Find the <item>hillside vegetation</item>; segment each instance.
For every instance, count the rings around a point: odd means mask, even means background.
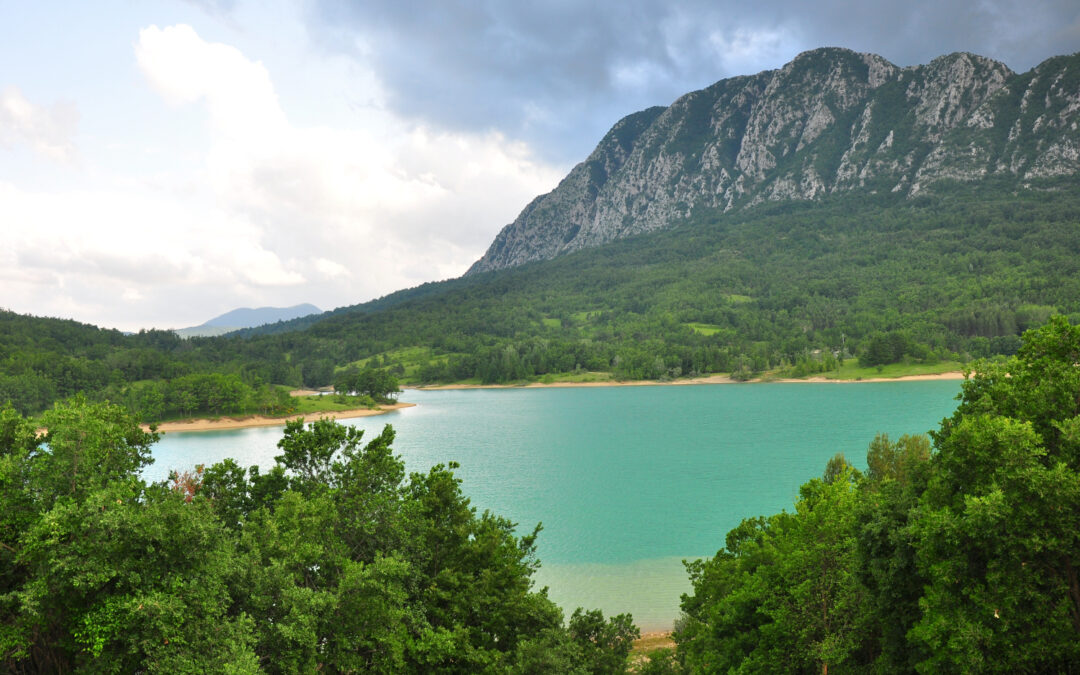
[[[578,377],[593,371],[624,379],[659,379],[709,373],[732,373],[741,378],[768,371],[797,375],[834,372],[843,362],[874,366],[891,363],[934,364],[1016,352],[1020,333],[1057,313],[1080,319],[1080,193],[1065,183],[1041,192],[960,186],[911,200],[890,196],[832,198],[818,203],[769,205],[739,215],[700,210],[677,228],[630,238],[543,262],[426,285],[333,313],[312,324],[312,317],[228,337],[182,340],[169,333],[152,331],[129,336],[70,322],[0,313],[0,397],[32,413],[78,391],[152,413],[159,398],[173,411],[165,384],[197,374],[219,374],[262,394],[262,406],[273,406],[270,384],[328,386],[348,365],[386,371],[405,383],[465,381],[493,383]]]
[[[840,359],[857,355],[866,364],[963,359],[1015,352],[1020,331],[1043,322],[1053,313],[1077,313],[1080,201],[1071,193],[1016,194],[987,192],[957,191],[910,203],[844,199],[813,205],[783,205],[740,217],[702,212],[676,229],[623,240],[547,261],[432,286],[379,311],[339,315],[308,330],[314,340],[339,340],[346,359],[379,355],[380,362],[402,368],[402,374],[422,382],[474,378],[483,382],[501,382],[575,370],[607,371],[626,379],[659,378],[710,372],[756,373],[779,368],[798,374],[832,370]],[[396,351],[407,346],[424,346],[429,353],[402,355]]]
[[[678,652],[659,661],[653,672],[945,673],[1000,672],[1076,672],[1080,665],[1080,474],[1080,330],[1058,317],[1043,329],[1026,334],[1019,355],[1002,364],[981,363],[963,387],[959,407],[928,440],[925,436],[879,437],[870,442],[865,476],[839,456],[830,461],[823,476],[802,486],[793,512],[747,519],[729,534],[716,557],[688,565],[694,590],[681,602],[685,615],[676,633]]]
[[[147,484],[140,476],[158,436],[142,431],[122,408],[75,398],[32,421],[0,406],[0,670],[12,673],[69,672],[121,673],[500,672],[604,673],[621,670],[637,630],[628,614],[605,619],[598,610],[576,610],[565,623],[560,609],[532,581],[538,524],[519,536],[510,520],[471,507],[450,464],[407,476],[401,459],[392,454],[392,428],[363,444],[362,431],[330,421],[286,425],[274,466],[242,468],[232,460],[180,472],[160,484]]]
[[[568,619],[532,581],[538,526],[518,536],[513,523],[491,513],[478,514],[462,493],[453,464],[406,476],[389,427],[365,445],[361,431],[329,421],[286,425],[274,467],[245,469],[230,460],[187,471],[152,486],[139,479],[157,435],[143,431],[123,408],[76,398],[32,419],[0,408],[0,665],[9,672],[137,672],[626,673],[631,641],[639,635],[630,616],[578,610]],[[687,564],[693,591],[683,597],[673,651],[655,653],[637,670],[649,673],[776,672],[1075,672],[1080,666],[1080,375],[1080,330],[1060,316],[1024,336],[1018,355],[1003,363],[981,362],[963,386],[959,407],[931,437],[876,438],[870,444],[865,475],[838,456],[801,489],[793,512],[747,519],[731,532],[714,558]]]

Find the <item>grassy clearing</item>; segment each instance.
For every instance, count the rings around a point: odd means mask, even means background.
[[[722,296],[729,303],[734,305],[750,303],[755,299],[750,296],[735,294],[726,294]]]
[[[570,315],[574,320],[581,323],[585,323],[600,315],[602,311],[600,310],[592,310],[586,311],[576,312]]]
[[[560,318],[543,317],[541,320],[543,326],[550,328],[562,328],[562,322]]]
[[[706,336],[710,336],[720,332],[723,328],[717,325],[697,322],[692,322],[683,324],[698,333]]]
[[[335,371],[343,370],[354,365],[362,369],[368,367],[377,367],[380,357],[382,363],[390,364],[395,363],[400,363],[406,366],[425,362],[433,358],[432,350],[426,347],[412,346],[385,352],[366,358],[357,360],[336,368]]]
[[[398,373],[399,381],[403,384],[416,384],[418,374],[421,368],[429,362],[438,363],[445,363],[450,357],[465,354],[453,353],[437,353],[429,347],[412,346],[379,353],[367,358],[357,360],[335,368],[335,372],[354,366],[362,369],[370,367],[375,368],[393,368],[400,365],[401,369]]]
[[[608,382],[613,380],[611,372],[595,371],[585,371],[587,372],[548,374],[541,377],[535,380],[545,384],[564,383]]]
[[[828,379],[847,380],[855,380],[877,378],[895,378],[919,375],[933,375],[963,370],[963,364],[955,361],[941,361],[933,364],[913,363],[908,364],[902,363],[891,364],[879,367],[861,367],[857,365],[857,360],[851,359],[841,366],[839,370],[821,374]]]
[[[368,396],[348,396],[326,395],[324,396],[309,396],[293,397],[293,403],[294,409],[291,414],[310,414],[322,412],[335,412],[365,408],[377,408],[376,403]]]

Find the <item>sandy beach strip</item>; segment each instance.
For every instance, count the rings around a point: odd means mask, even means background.
[[[568,388],[589,387],[655,386],[674,386],[720,384],[743,384],[727,375],[710,375],[700,377],[663,381],[648,380],[634,381],[620,381],[616,380],[581,382],[555,382],[549,383],[535,382],[520,384],[461,384],[406,386],[401,388],[428,391],[478,389]],[[744,383],[834,383],[838,384],[884,382],[960,380],[965,378],[961,371],[952,371],[944,373],[912,375],[891,378],[887,377],[877,377],[857,379],[834,379],[818,376],[806,378],[754,378]]]
[[[937,381],[960,380],[966,379],[962,371],[950,371],[945,373],[910,375],[892,378],[886,377],[876,377],[857,379],[831,379],[818,376],[801,379],[778,379],[769,381],[788,383],[808,382],[813,383],[837,383],[841,384],[854,383],[892,382],[915,381]]]
[[[303,417],[309,421],[321,419],[344,419],[377,415],[417,405],[412,403],[396,403],[381,406],[377,409],[358,409],[301,414],[282,417],[270,417],[258,415],[239,417],[223,417],[212,419],[196,419],[165,422],[158,424],[158,432],[173,432],[209,431],[283,425],[288,421]],[[646,386],[679,386],[742,383],[726,375],[711,375],[667,381],[620,381],[614,380],[583,382],[534,382],[522,384],[457,384],[402,387],[406,389],[429,391],[476,389],[572,388]],[[877,377],[854,380],[831,379],[819,376],[806,378],[752,379],[747,383],[827,383],[844,384],[878,382],[925,381],[942,380],[961,380],[965,377],[959,370],[936,374],[912,375],[893,378]]]
[[[195,419],[164,422],[157,425],[157,430],[161,432],[178,432],[211,431],[282,425],[289,421],[302,418],[310,422],[322,419],[342,419],[363,417],[383,414],[397,410],[414,406],[417,404],[400,402],[389,405],[383,405],[376,409],[367,408],[336,411],[325,411],[307,414],[297,414],[284,417],[271,417],[259,415],[253,415],[241,417],[223,417],[212,419]],[[143,425],[144,429],[149,430],[148,425]]]
[[[437,385],[403,386],[402,389],[412,389],[428,391],[473,389],[513,389],[536,388],[578,388],[601,387],[644,386],[661,386],[678,385],[734,383],[736,381],[725,375],[715,375],[704,377],[665,381],[652,381],[648,380],[632,381],[607,380],[603,381],[575,382],[559,382],[545,383],[541,382],[498,384],[455,384]]]

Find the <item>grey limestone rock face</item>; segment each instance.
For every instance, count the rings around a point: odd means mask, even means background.
[[[699,207],[729,211],[777,201],[818,199],[828,194],[862,191],[918,195],[942,180],[973,181],[999,176],[1022,182],[1080,173],[1080,54],[1049,59],[1028,73],[1018,75],[1001,63],[965,52],[942,56],[925,65],[901,68],[876,55],[835,48],[806,51],[778,70],[727,79],[679,98],[671,106],[651,108],[628,116],[613,126],[586,160],[576,166],[552,192],[535,198],[510,225],[506,226],[467,274],[515,266],[677,224]]]

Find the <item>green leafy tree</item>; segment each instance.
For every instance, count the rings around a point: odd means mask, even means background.
[[[38,515],[38,506],[35,502],[31,479],[31,458],[41,452],[41,442],[32,423],[20,415],[10,403],[0,408],[0,594],[0,664],[4,663],[9,654],[25,652],[29,642],[25,633],[18,624],[20,602],[14,593],[26,582],[28,570],[18,557],[22,547],[20,537],[33,523]]]
[[[123,408],[76,399],[47,411],[40,420],[48,429],[40,443],[25,422],[13,418],[10,409],[1,413],[0,438],[4,451],[0,465],[4,520],[4,554],[8,556],[0,605],[5,609],[0,637],[0,658],[10,671],[159,672],[198,672],[208,670],[255,672],[257,664],[251,646],[251,622],[245,616],[227,615],[229,605],[223,582],[233,564],[233,548],[204,501],[189,503],[184,494],[160,486],[147,488],[136,476],[150,461],[149,446],[157,436],[143,431]]]
[[[737,669],[764,642],[762,627],[771,620],[766,614],[758,611],[765,603],[771,591],[772,573],[781,554],[773,544],[773,530],[783,528],[790,515],[780,514],[767,519],[762,517],[747,519],[726,535],[725,546],[711,559],[686,562],[693,590],[691,594],[683,596],[681,606],[686,618],[675,635],[679,653],[691,671],[724,672]]]
[[[688,563],[694,594],[683,597],[682,607],[688,619],[676,634],[680,654],[691,671],[810,672],[850,669],[861,663],[866,637],[863,604],[867,593],[857,576],[856,516],[859,497],[855,472],[844,463],[828,482],[816,479],[802,486],[795,513],[745,521],[727,536],[727,545],[713,559]]]
[[[929,580],[922,606],[923,614],[912,635],[931,649],[928,667],[959,670],[1070,671],[1080,666],[1080,499],[1080,329],[1056,316],[1044,329],[1026,332],[1020,352],[1005,364],[980,363],[963,388],[960,407],[935,436],[938,453],[933,460],[935,470],[924,495],[917,524],[920,569]]]
[[[47,509],[62,498],[80,501],[93,491],[103,488],[111,482],[126,480],[152,462],[150,447],[158,438],[158,434],[142,430],[128,411],[121,407],[106,403],[91,403],[81,396],[56,406],[40,416],[40,423],[47,431],[43,441],[47,450],[36,452],[28,459],[33,481],[39,493],[37,500],[41,507]]]
[[[908,633],[922,615],[919,605],[926,582],[917,565],[916,558],[918,541],[910,523],[930,474],[930,443],[926,436],[902,436],[894,444],[886,434],[880,434],[868,445],[866,482],[862,485],[863,497],[858,512],[858,574],[867,591],[867,629],[871,636],[867,648],[875,671],[885,673],[909,673],[927,656],[923,646],[909,642]]]
[[[367,368],[362,370],[355,366],[350,366],[337,374],[334,380],[335,391],[342,394],[351,394],[366,395],[379,402],[389,402],[394,395],[400,392],[397,378],[387,369],[381,369]]]
[[[257,672],[250,617],[230,615],[226,579],[237,561],[232,547],[205,502],[187,503],[183,496],[160,487],[144,492],[136,482],[116,482],[77,501],[66,499],[57,504],[23,535],[19,560],[28,570],[28,580],[15,594],[20,604],[18,624],[27,639],[26,656],[37,668],[105,672],[133,672],[143,669],[155,672]]]
[[[802,486],[796,512],[778,545],[790,552],[780,559],[777,575],[784,585],[768,598],[763,610],[774,619],[767,632],[783,633],[784,639],[775,639],[777,645],[790,640],[788,658],[792,664],[827,672],[830,666],[852,665],[863,640],[860,611],[866,592],[855,576],[856,562],[855,517],[858,496],[853,471],[846,469],[829,482],[814,480]]]
[[[867,454],[867,478],[877,484],[889,479],[904,485],[909,484],[914,477],[914,473],[924,467],[931,455],[930,439],[923,435],[903,435],[894,443],[890,441],[887,434],[880,434],[870,443]]]
[[[923,436],[876,437],[868,447],[866,475],[861,477],[838,455],[830,460],[823,478],[803,485],[794,513],[747,520],[729,534],[725,546],[713,559],[688,563],[693,592],[681,601],[686,618],[677,631],[678,661],[692,672],[1073,672],[1080,669],[1080,585],[1077,581],[1080,544],[1080,329],[1058,316],[1041,329],[1027,332],[1015,357],[1005,362],[979,362],[964,384],[958,410],[933,434],[934,452]]]
[[[149,486],[139,478],[156,435],[143,431],[123,408],[76,398],[45,413],[46,436],[10,406],[0,409],[0,665],[8,672],[377,672],[623,672],[629,640],[637,632],[626,614],[600,624],[596,634],[577,613],[567,629],[560,609],[532,584],[538,528],[521,537],[512,522],[471,506],[449,464],[407,477],[401,460],[392,453],[393,430],[389,427],[365,445],[360,431],[331,421],[287,424],[276,465],[263,472],[227,460],[210,467],[172,473],[170,480]]]
[[[598,674],[625,672],[627,659],[634,640],[640,638],[640,632],[628,614],[619,614],[605,621],[603,614],[600,610],[585,611],[578,607],[569,620],[569,631],[574,641],[581,647],[582,665],[586,672]]]

